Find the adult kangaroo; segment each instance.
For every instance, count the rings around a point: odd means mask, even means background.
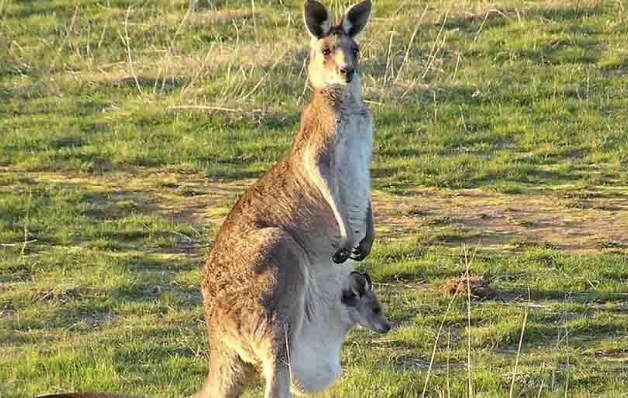
[[[347,328],[335,311],[349,285],[356,280],[351,260],[360,261],[369,255],[374,237],[369,168],[373,142],[372,116],[362,98],[358,64],[359,48],[354,38],[365,28],[371,9],[370,1],[363,1],[347,9],[339,24],[333,25],[327,9],[319,2],[311,0],[304,4],[305,25],[311,37],[308,79],[313,91],[313,98],[302,114],[300,128],[291,150],[241,197],[222,225],[207,258],[202,289],[210,346],[209,375],[202,388],[195,394],[194,398],[236,398],[257,368],[261,368],[266,381],[265,398],[289,398],[292,385],[306,392],[319,391],[327,387],[340,375],[340,350]],[[331,344],[326,338],[328,332],[336,337]],[[382,333],[391,328],[382,326]],[[63,397],[81,397],[71,394]]]
[[[369,172],[373,141],[372,117],[361,97],[361,87],[358,66],[359,47],[354,39],[365,27],[372,6],[368,0],[349,7],[338,25],[333,25],[327,9],[318,1],[306,1],[304,9],[305,25],[311,37],[311,49],[307,76],[313,91],[313,98],[302,114],[300,128],[291,150],[244,194],[224,221],[207,259],[202,287],[210,345],[210,369],[208,379],[195,398],[234,398],[239,397],[243,384],[260,366],[266,381],[265,398],[291,397],[291,352],[303,344],[299,339],[309,327],[324,333],[327,323],[321,303],[340,293],[340,283],[353,269],[351,261],[343,266],[336,266],[350,259],[361,261],[369,254],[374,237]],[[326,366],[324,358],[313,357],[309,369],[300,368],[299,379],[323,380],[305,391],[317,391],[325,388],[339,376]]]

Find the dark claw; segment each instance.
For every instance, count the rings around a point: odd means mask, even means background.
[[[344,263],[348,258],[349,260],[350,255],[348,250],[343,248],[344,249],[339,249],[333,256],[332,258],[335,263],[339,264]]]
[[[353,250],[353,254],[350,258],[356,261],[360,261],[364,260],[367,256],[368,255],[364,252],[358,247]]]
[[[370,254],[372,241],[371,239],[370,241],[366,238],[360,242],[358,246],[353,249],[353,254],[351,258],[356,261],[361,261],[365,259]]]

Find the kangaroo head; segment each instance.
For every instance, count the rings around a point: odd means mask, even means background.
[[[308,77],[312,87],[321,89],[335,85],[346,86],[352,83],[359,84],[356,73],[358,68],[359,45],[353,40],[362,31],[365,26],[371,11],[371,0],[365,0],[348,8],[338,25],[332,25],[332,20],[325,6],[317,1],[313,0],[306,0],[304,7],[304,15],[305,25],[312,38],[310,58],[308,68]]]
[[[360,273],[355,271],[350,273],[348,283],[342,291],[342,302],[348,309],[352,321],[372,330],[381,333],[387,333],[392,327],[383,314],[381,306],[373,290],[370,276],[366,273]]]

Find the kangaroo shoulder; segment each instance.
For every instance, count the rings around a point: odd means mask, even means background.
[[[304,153],[306,158],[317,157],[330,155],[332,148],[336,145],[339,116],[329,109],[312,104],[307,116],[302,121],[299,133],[295,139],[295,150]]]

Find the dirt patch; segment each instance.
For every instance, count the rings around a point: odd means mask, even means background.
[[[431,189],[416,189],[403,196],[374,192],[374,204],[375,220],[380,236],[394,237],[411,235],[426,229],[434,229],[442,225],[472,232],[465,243],[472,245],[480,244],[482,248],[517,250],[532,244],[542,244],[572,252],[606,249],[622,251],[628,248],[628,195],[625,187],[598,194],[586,199],[586,206],[574,206],[574,198],[533,195],[506,195],[478,190],[447,191]]]
[[[453,246],[480,244],[482,248],[517,251],[530,246],[541,244],[571,252],[580,252],[605,250],[628,252],[628,188],[617,187],[601,192],[564,195],[507,195],[479,190],[460,190],[414,189],[400,196],[376,190],[373,194],[377,238],[395,239],[404,238],[427,231],[437,231],[442,228],[467,232],[463,240],[445,240],[438,243]],[[160,212],[176,221],[202,226],[212,224],[217,228],[241,195],[255,180],[223,181],[205,178],[199,175],[185,175],[170,173],[65,174],[61,173],[25,173],[30,179],[84,187],[97,194],[102,193],[109,201],[130,202],[134,211]]]
[[[178,221],[194,224],[214,223],[221,224],[230,209],[245,190],[255,180],[249,180],[232,182],[208,179],[198,175],[186,175],[170,173],[153,173],[135,174],[127,173],[105,174],[25,173],[34,180],[51,182],[59,185],[78,186],[91,191],[88,201],[104,206],[119,203],[125,203],[137,212],[161,212]]]
[[[90,289],[85,286],[59,286],[52,289],[36,293],[33,298],[33,302],[46,301],[53,301],[59,303],[63,303],[74,300],[80,300],[90,295]]]

